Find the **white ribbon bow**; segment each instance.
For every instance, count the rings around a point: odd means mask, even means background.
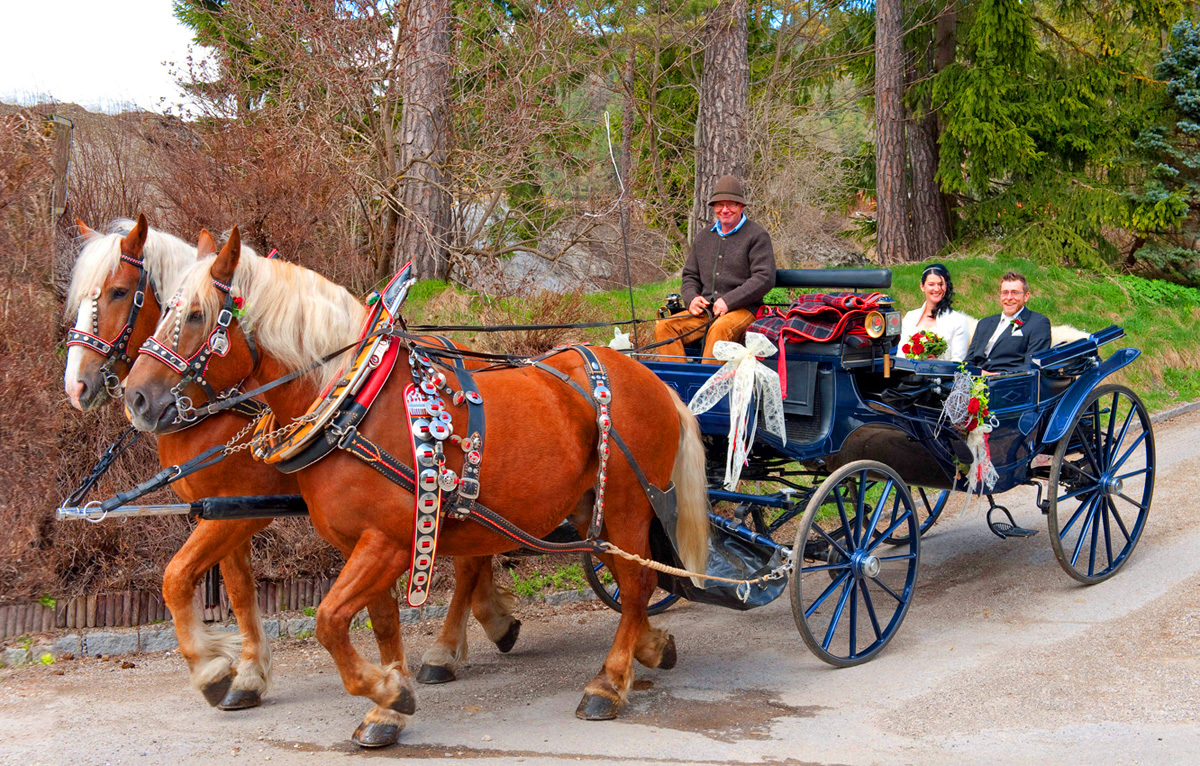
[[[608,348],[619,351],[631,349],[634,346],[630,340],[630,333],[622,333],[618,328],[614,328],[614,338],[608,342]]]
[[[689,404],[689,410],[698,415],[709,410],[729,394],[730,425],[724,487],[731,492],[735,489],[757,426],[757,413],[751,414],[751,404],[757,402],[763,413],[764,427],[777,436],[786,444],[782,393],[778,373],[760,362],[757,358],[772,355],[777,349],[766,337],[758,333],[746,333],[745,345],[729,341],[718,341],[714,346],[713,355],[726,362],[696,393]]]

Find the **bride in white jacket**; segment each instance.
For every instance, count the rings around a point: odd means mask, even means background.
[[[972,324],[968,316],[952,308],[954,293],[953,283],[949,272],[943,264],[931,264],[922,273],[921,289],[924,295],[924,303],[920,308],[907,312],[902,319],[901,336],[898,343],[897,356],[904,357],[902,347],[910,341],[912,335],[922,330],[929,330],[946,340],[947,348],[938,358],[946,360],[961,361],[965,358],[969,344]]]

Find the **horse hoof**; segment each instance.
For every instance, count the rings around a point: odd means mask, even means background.
[[[234,679],[233,674],[230,673],[201,688],[201,691],[209,705],[215,707],[221,704],[229,690]]]
[[[411,715],[415,713],[416,709],[416,704],[415,697],[411,689],[404,686],[400,691],[397,697],[389,706],[390,709],[401,714]]]
[[[508,653],[514,646],[519,636],[521,624],[521,620],[514,620],[508,630],[495,644],[501,653]]]
[[[401,727],[392,723],[380,723],[363,721],[355,731],[352,737],[352,742],[362,748],[377,748],[384,747],[394,744],[399,738]]]
[[[230,689],[217,707],[221,710],[226,711],[233,711],[246,709],[256,707],[261,704],[261,694],[256,690],[250,690]]]
[[[454,670],[448,667],[428,664],[423,664],[418,671],[415,677],[417,682],[424,684],[440,684],[455,681],[456,677]]]
[[[585,720],[610,720],[617,717],[620,706],[620,701],[596,694],[585,694],[576,711],[576,717]]]
[[[677,662],[677,652],[675,642],[673,636],[669,636],[666,644],[664,645],[660,661],[658,665],[658,669],[668,670],[674,668]]]

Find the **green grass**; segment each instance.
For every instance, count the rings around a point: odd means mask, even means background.
[[[519,596],[527,598],[535,596],[548,589],[552,592],[566,590],[578,590],[588,587],[580,563],[574,563],[562,566],[549,573],[534,573],[528,576],[521,575],[515,570],[509,570],[512,579],[514,592]]]
[[[1127,337],[1101,351],[1106,356],[1120,346],[1139,348],[1143,356],[1111,378],[1132,388],[1153,412],[1200,396],[1200,349],[1196,329],[1200,320],[1200,290],[1129,276],[1099,274],[1007,256],[969,253],[944,259],[954,278],[957,308],[979,319],[998,312],[998,286],[1001,275],[1012,268],[1025,274],[1032,287],[1031,309],[1047,315],[1054,325],[1066,324],[1091,332],[1114,324],[1124,327]],[[478,323],[480,310],[486,305],[515,323],[535,321],[536,303],[523,298],[494,299],[461,294],[457,297],[461,307],[451,319],[441,310],[436,321]],[[629,295],[626,289],[579,295],[579,315],[561,321],[588,322],[629,319]],[[925,264],[908,264],[893,268],[893,288],[889,291],[899,308],[907,311],[920,303],[919,278]],[[635,316],[650,321],[668,293],[680,291],[678,281],[670,280],[636,286],[633,292]],[[425,308],[445,301],[446,283],[419,283],[410,295],[407,313],[414,324],[428,321]],[[591,342],[606,344],[614,332],[609,327],[585,332]],[[645,323],[639,327],[639,342],[650,341],[651,326]],[[779,289],[770,297],[783,298]]]

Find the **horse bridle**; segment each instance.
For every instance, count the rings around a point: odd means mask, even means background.
[[[67,346],[83,346],[106,358],[99,369],[106,390],[111,397],[118,399],[121,395],[120,379],[112,369],[119,360],[132,367],[133,361],[128,345],[144,302],[147,288],[157,301],[157,296],[143,260],[121,253],[120,259],[136,267],[139,271],[138,284],[124,325],[113,340],[107,341],[100,336],[98,303],[100,294],[89,295],[87,299],[92,301],[92,332],[88,333],[73,327],[68,333]]]
[[[201,417],[215,413],[213,407],[218,403],[234,395],[240,388],[241,382],[219,393],[212,386],[204,377],[212,355],[225,356],[230,349],[228,329],[235,315],[236,299],[232,294],[230,285],[213,278],[212,283],[225,297],[224,303],[217,317],[216,325],[195,353],[186,358],[169,348],[152,335],[143,343],[139,351],[161,362],[182,376],[180,380],[171,390],[177,410],[176,423],[193,423]],[[183,393],[187,386],[193,382],[200,386],[209,399],[198,408],[189,397]],[[249,349],[254,367],[259,364],[259,354],[251,333],[243,328],[243,334]],[[182,312],[182,306],[175,306],[175,311]]]

